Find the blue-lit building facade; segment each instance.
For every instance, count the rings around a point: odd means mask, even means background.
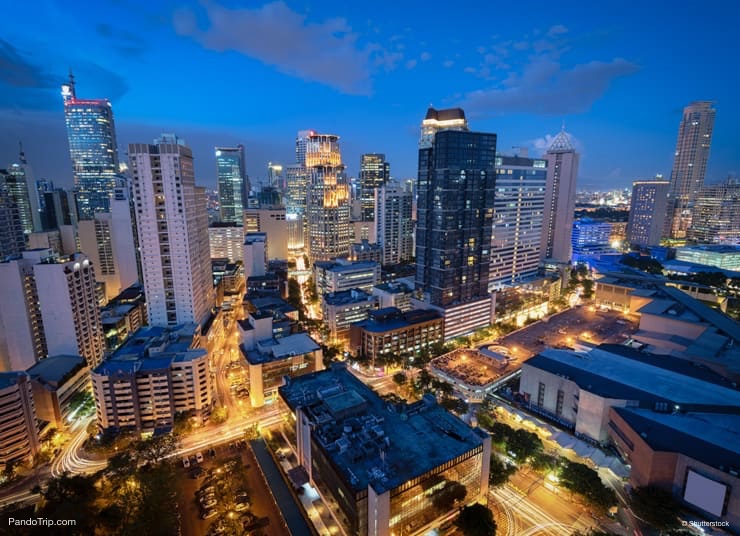
[[[106,99],[80,99],[76,97],[74,81],[71,77],[69,84],[62,85],[65,116],[75,188],[78,220],[92,219],[95,212],[109,212],[109,197],[114,191],[119,170],[119,165],[113,113],[110,101]]]
[[[243,221],[243,213],[250,188],[245,169],[244,147],[240,144],[236,147],[216,147],[215,153],[217,168],[217,178],[220,208],[220,217],[222,222],[227,222],[241,225]]]
[[[545,199],[545,191],[547,175],[547,160],[516,156],[498,155],[496,159],[496,177],[493,216],[489,289],[493,291],[506,286],[511,286],[536,275],[538,271]]]

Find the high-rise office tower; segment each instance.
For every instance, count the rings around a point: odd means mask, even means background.
[[[61,258],[48,250],[37,249],[23,252],[23,257],[0,263],[0,293],[13,303],[14,307],[0,309],[0,365],[8,370],[26,369],[40,359],[50,355],[74,354],[84,357],[90,366],[95,366],[104,354],[104,339],[97,295],[94,269],[88,258],[83,253]]]
[[[302,163],[285,166],[286,190],[285,202],[286,210],[286,219],[288,223],[289,239],[288,248],[292,250],[299,250],[303,248],[305,240],[304,224],[307,193],[307,184],[308,174],[304,165]]]
[[[675,239],[685,238],[692,223],[692,208],[700,189],[703,187],[716,111],[710,101],[696,101],[684,108],[682,120],[680,121],[672,172],[668,211],[664,229],[664,236]]]
[[[115,187],[119,169],[119,165],[113,114],[111,105],[108,99],[79,99],[76,95],[74,78],[70,75],[69,83],[62,85],[65,116],[76,195],[77,214],[79,219],[92,219],[95,212],[107,212],[109,208],[109,198]]]
[[[110,201],[110,212],[95,214],[92,220],[79,221],[78,233],[81,252],[87,254],[96,268],[96,281],[104,283],[106,299],[111,300],[138,280],[134,226],[131,216],[129,190],[126,181],[122,180],[115,189]]]
[[[545,198],[545,191],[547,171],[547,160],[520,156],[498,155],[496,159],[496,191],[494,199],[489,290],[513,285],[536,274],[538,270]]]
[[[390,181],[376,189],[374,205],[377,209],[377,215],[375,221],[377,241],[382,245],[382,265],[393,264],[410,260],[414,256],[413,239],[414,230],[412,218],[412,193],[405,190],[401,184],[395,181]]]
[[[736,245],[740,244],[740,181],[731,178],[721,183],[706,185],[697,193],[694,203],[692,224],[687,233],[687,237],[691,240],[703,244],[729,244]]]
[[[8,196],[13,200],[17,207],[22,228],[25,235],[41,230],[41,222],[36,195],[35,186],[32,178],[28,175],[26,166],[22,164],[14,163],[4,170],[0,170],[0,182],[4,187]]]
[[[550,259],[560,262],[569,262],[572,254],[571,237],[575,206],[576,184],[579,162],[579,155],[576,151],[563,127],[560,133],[555,137],[543,158],[547,161],[547,175],[543,224],[541,239],[540,252],[541,259]]]
[[[42,226],[44,230],[48,230],[60,228],[63,226],[77,226],[76,210],[73,192],[59,188],[52,191],[44,193],[44,209],[41,215]]]
[[[361,216],[362,221],[375,221],[376,217],[375,206],[375,190],[387,183],[390,178],[390,164],[385,161],[385,155],[377,153],[368,153],[361,156],[359,180],[360,190]]]
[[[278,163],[268,162],[268,186],[278,190],[282,193],[284,193],[286,188],[285,181],[283,174],[283,166]]]
[[[632,246],[645,247],[659,245],[662,236],[666,215],[670,182],[662,180],[633,181],[633,185],[627,230],[627,240]]]
[[[192,151],[182,140],[171,134],[163,136],[152,144],[129,144],[130,168],[133,176],[136,216],[149,323],[156,326],[164,326],[191,323],[201,324],[206,320],[214,304],[214,294],[210,263],[205,190],[195,185]]]
[[[430,107],[427,112],[425,118],[422,122],[421,133],[419,144],[419,149],[432,147],[435,133],[442,130],[447,130],[468,131],[468,124],[464,112],[461,108],[457,108],[438,110]]]
[[[54,191],[54,184],[52,180],[46,179],[40,179],[36,181],[36,187],[39,203],[39,212],[43,214],[45,207],[45,199],[44,194]],[[42,229],[43,227],[43,221],[42,223]]]
[[[247,205],[247,200],[250,188],[246,174],[244,150],[243,144],[236,147],[216,147],[215,152],[217,167],[217,176],[221,221],[231,223],[242,224],[242,211]]]
[[[348,255],[354,232],[350,223],[350,208],[349,187],[342,163],[338,140],[339,136],[314,133],[308,137],[305,148],[305,165],[309,175],[307,202],[307,225],[308,253],[312,262],[316,260],[325,260]]]
[[[425,128],[429,117],[445,118],[449,116],[464,117],[462,110],[430,110],[422,126],[422,142],[419,151],[419,160],[416,259],[417,264],[416,287],[429,295],[431,304],[442,307],[488,297],[492,219],[495,179],[496,134],[470,132],[466,130],[438,130],[427,145]]]
[[[0,184],[0,259],[5,258],[7,256],[20,254],[25,248],[25,235],[17,203],[4,184]]]

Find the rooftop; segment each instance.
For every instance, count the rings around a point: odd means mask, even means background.
[[[19,376],[27,374],[22,371],[11,371],[9,372],[0,372],[0,390],[16,385],[18,382]]]
[[[720,376],[704,368],[693,365],[686,361],[640,353],[626,348],[622,350],[607,346],[594,349],[585,354],[565,350],[547,349],[523,363],[523,367],[534,367],[573,381],[582,389],[605,398],[651,402],[659,401],[695,407],[722,408],[740,407],[740,392]]]
[[[360,289],[351,289],[349,290],[326,294],[323,297],[323,301],[328,305],[334,306],[355,303],[359,303],[371,301],[374,301],[376,298],[365,292]]]
[[[407,327],[412,325],[435,320],[442,321],[443,317],[437,310],[417,310],[409,311],[404,313],[395,307],[388,307],[369,312],[369,318],[353,325],[370,332],[384,332],[391,331]]]
[[[353,375],[341,364],[334,364],[331,369],[290,379],[278,392],[294,412],[299,407],[313,424],[312,436],[346,481],[356,491],[365,490],[369,484],[378,494],[393,489],[483,444],[484,432],[474,429],[439,406],[431,394],[412,404],[386,402]]]
[[[304,355],[320,349],[320,347],[307,333],[299,333],[283,337],[269,339],[257,342],[257,349],[246,351],[243,346],[240,347],[241,351],[248,363],[254,365],[267,363],[290,357]]]
[[[316,261],[313,266],[319,267],[324,270],[338,273],[362,270],[373,270],[379,268],[378,262],[372,261]]]
[[[671,452],[678,452],[708,465],[724,471],[740,470],[740,414],[682,413],[660,413],[648,410],[632,408],[616,408],[612,409],[656,451]]]
[[[677,254],[682,252],[693,251],[698,251],[715,253],[720,254],[740,254],[740,246],[734,245],[714,244],[709,245],[699,245],[682,247],[678,249]]]
[[[51,356],[41,360],[27,370],[27,373],[33,378],[37,378],[45,383],[53,385],[58,385],[82,368],[86,366],[86,362],[83,357],[76,355],[58,355],[56,356]]]
[[[461,108],[454,108],[438,110],[431,107],[426,112],[425,120],[431,120],[444,121],[461,119],[465,119],[465,111]]]
[[[507,365],[474,349],[464,349],[460,348],[450,352],[434,359],[430,362],[430,367],[469,386],[476,387],[485,387],[490,385],[503,375]]]
[[[373,287],[378,289],[381,291],[392,294],[410,293],[413,289],[408,286],[404,282],[400,281],[401,282],[390,282],[378,284]]]

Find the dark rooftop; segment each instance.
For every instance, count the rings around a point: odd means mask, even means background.
[[[437,319],[443,319],[443,316],[437,310],[415,310],[404,312],[395,307],[388,307],[369,312],[369,319],[353,324],[369,332],[386,332]]]
[[[453,108],[438,110],[430,106],[427,111],[425,118],[426,120],[432,119],[440,121],[452,120],[459,119],[465,119],[465,114],[463,108]]]
[[[472,428],[437,404],[432,395],[426,395],[422,400],[412,404],[387,402],[349,372],[343,364],[334,364],[331,369],[290,379],[279,390],[281,396],[294,412],[299,407],[313,424],[312,436],[355,492],[363,490],[370,484],[377,493],[393,489],[483,444],[485,432]]]
[[[76,355],[59,355],[55,356],[51,356],[41,360],[27,370],[28,374],[33,378],[38,378],[44,383],[55,385],[62,383],[64,379],[71,376],[86,365],[86,361],[83,357]]]
[[[613,410],[656,451],[669,452],[678,452],[708,465],[727,472],[731,469],[740,470],[740,414],[733,415],[702,413],[680,413],[668,414],[632,408],[620,408],[614,407]]]

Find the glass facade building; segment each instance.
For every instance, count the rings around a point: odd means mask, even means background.
[[[215,152],[217,168],[217,178],[220,207],[220,217],[222,222],[232,223],[241,225],[243,220],[243,211],[247,204],[247,200],[250,187],[246,176],[244,150],[243,144],[236,147],[216,147]]]
[[[429,295],[431,304],[443,307],[488,296],[495,180],[496,134],[492,134],[453,130],[442,130],[435,133],[430,147],[420,147],[419,156],[416,255],[417,266],[416,287]]]
[[[109,198],[114,190],[119,170],[119,164],[112,107],[108,99],[77,99],[75,92],[74,82],[71,78],[70,83],[62,86],[62,93],[68,138],[73,169],[78,219],[92,219],[95,212],[109,212]]]
[[[546,159],[533,159],[521,156],[502,156],[496,156],[496,179],[494,199],[489,290],[515,284],[536,274],[538,270],[545,197],[547,163]]]
[[[634,181],[633,185],[627,230],[627,239],[632,246],[646,247],[659,245],[661,240],[667,207],[668,196],[670,185],[668,181],[653,180],[651,181]]]
[[[706,185],[700,190],[695,199],[693,210],[692,224],[686,233],[689,239],[698,243],[740,244],[740,181],[732,178],[724,182],[716,184]]]
[[[360,172],[359,177],[360,189],[361,217],[362,221],[375,221],[376,215],[375,190],[386,184],[390,178],[390,164],[385,161],[385,155],[377,153],[369,153],[361,155]]]
[[[31,234],[36,230],[40,230],[40,225],[35,229],[34,220],[39,219],[39,215],[31,196],[35,196],[36,192],[34,191],[33,186],[29,187],[25,167],[18,164],[13,164],[6,170],[0,170],[0,185],[4,187],[6,195],[10,198],[17,208],[22,228],[25,235]]]
[[[306,205],[308,252],[311,261],[331,259],[348,255],[353,237],[353,229],[350,223],[350,204],[349,187],[339,147],[338,136],[314,133],[308,137],[305,149],[305,165],[309,175],[307,201]]]

